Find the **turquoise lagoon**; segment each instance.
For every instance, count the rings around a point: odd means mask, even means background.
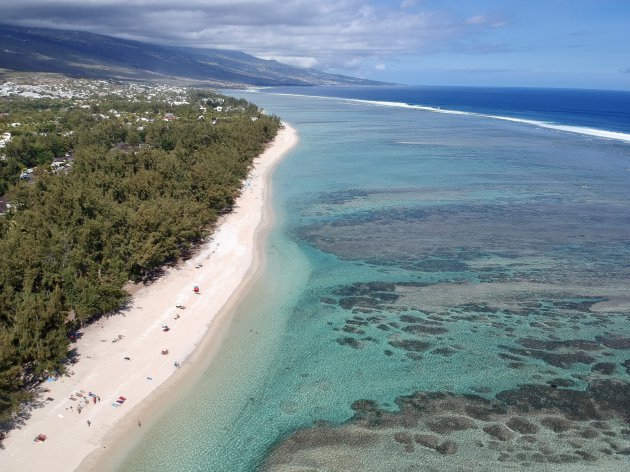
[[[242,96],[297,127],[301,141],[275,171],[273,204],[277,218],[266,245],[266,270],[239,307],[218,354],[193,389],[171,406],[117,468],[130,471],[389,470],[628,470],[630,466],[630,144],[476,116],[450,114],[328,98],[241,92]]]

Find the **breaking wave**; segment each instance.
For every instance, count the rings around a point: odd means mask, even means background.
[[[630,133],[626,133],[572,125],[565,125],[552,122],[528,119],[517,118],[513,117],[447,109],[437,107],[418,105],[414,105],[402,102],[396,102],[358,99],[335,97],[302,94],[282,93],[271,93],[275,95],[307,97],[359,103],[387,107],[405,108],[437,113],[479,117],[516,123],[534,126],[542,128],[600,138],[609,139],[630,143]],[[257,90],[249,90],[253,92]]]

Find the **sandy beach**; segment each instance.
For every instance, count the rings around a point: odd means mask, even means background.
[[[270,173],[283,155],[297,143],[298,137],[294,129],[285,124],[274,141],[263,154],[254,160],[254,166],[233,211],[222,220],[211,238],[201,246],[192,258],[166,270],[165,274],[149,286],[142,286],[135,291],[129,307],[124,312],[103,319],[83,330],[75,346],[80,360],[69,368],[70,375],[44,382],[39,400],[42,404],[31,411],[31,416],[21,427],[10,432],[0,453],[2,471],[35,470],[65,471],[76,470],[95,470],[99,461],[112,450],[112,446],[133,429],[135,437],[151,423],[146,409],[154,407],[154,398],[176,388],[195,372],[191,365],[199,361],[194,352],[201,346],[216,346],[220,339],[221,324],[229,321],[231,311],[260,265],[262,244],[270,222]],[[43,441],[33,440],[40,434],[47,438]],[[199,286],[199,293],[195,293],[194,286]]]

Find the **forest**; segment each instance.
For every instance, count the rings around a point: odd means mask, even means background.
[[[12,206],[0,219],[0,421],[9,422],[32,395],[32,388],[47,377],[63,375],[72,361],[72,343],[77,330],[100,317],[114,313],[127,303],[126,282],[150,282],[165,265],[176,263],[212,232],[219,215],[231,210],[254,159],[275,136],[281,124],[277,117],[269,116],[250,103],[200,90],[191,90],[186,103],[175,105],[165,101],[128,99],[115,96],[100,97],[80,106],[71,100],[0,99],[0,134],[8,130],[12,138],[0,152],[0,192]],[[64,166],[52,167],[54,157],[66,156]],[[30,179],[19,178],[25,168],[35,168]]]

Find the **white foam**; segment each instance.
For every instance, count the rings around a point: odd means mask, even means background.
[[[551,122],[510,117],[506,116],[494,115],[472,112],[468,112],[421,105],[412,105],[402,102],[397,102],[343,98],[301,94],[279,93],[272,93],[275,95],[305,97],[334,100],[388,107],[393,107],[419,110],[438,113],[479,117],[523,124],[559,131],[606,139],[610,139],[630,143],[630,133],[626,133],[572,125],[563,125]]]

